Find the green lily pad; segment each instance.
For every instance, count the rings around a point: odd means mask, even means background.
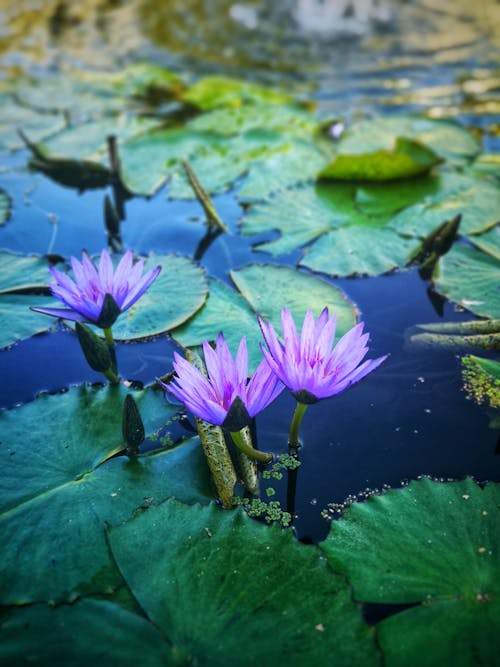
[[[489,231],[477,236],[470,236],[469,239],[477,248],[490,255],[500,261],[500,225],[497,225]]]
[[[152,130],[142,133],[123,142],[120,147],[121,169],[121,176],[124,184],[131,192],[147,196],[151,195],[162,186],[175,170],[175,165],[183,160],[190,160],[192,156],[218,142],[217,138],[197,132],[187,132],[182,128]]]
[[[381,229],[372,229],[360,226],[347,226],[323,235],[308,249],[300,263],[314,271],[325,273],[332,276],[373,275],[382,274],[406,265],[411,261],[421,248],[420,240],[412,238],[405,238],[385,228]]]
[[[219,76],[208,76],[200,79],[189,87],[182,95],[183,100],[205,111],[219,107],[239,107],[243,104],[255,103],[288,104],[294,99],[287,93],[270,88],[249,83],[243,80]]]
[[[177,342],[185,347],[199,347],[203,340],[214,341],[221,330],[234,356],[243,335],[247,337],[250,373],[254,370],[263,358],[257,343],[261,336],[260,330],[255,313],[243,297],[237,292],[226,285],[214,279],[209,280],[209,295],[204,305],[192,319],[182,326],[172,331],[171,335]]]
[[[11,199],[7,193],[2,189],[0,189],[0,225],[2,225],[9,219],[11,210],[11,206],[12,204]]]
[[[122,113],[111,118],[105,118],[75,125],[53,135],[42,143],[37,145],[38,150],[50,159],[64,158],[72,160],[89,160],[108,166],[108,159],[107,136],[114,135],[121,143],[128,138],[144,132],[157,125],[156,121],[141,118],[131,114]]]
[[[239,292],[215,281],[211,281],[209,296],[205,305],[188,323],[172,332],[172,337],[185,347],[199,346],[204,339],[215,340],[219,330],[223,332],[231,350],[235,353],[242,336],[246,336],[249,356],[249,369],[252,373],[262,358],[259,344],[263,342],[262,336],[257,320],[257,313],[266,316],[280,331],[282,307],[288,307],[295,317],[297,322],[302,322],[307,309],[312,309],[316,317],[325,306],[338,315],[338,334],[341,335],[355,324],[357,317],[357,310],[353,303],[348,300],[342,291],[317,277],[298,272],[290,268],[270,265],[251,265],[229,273]]]
[[[474,356],[476,355],[468,355],[462,358],[463,369],[462,374],[465,389],[469,397],[479,404],[485,404],[494,409],[500,409],[500,362],[490,359]]]
[[[29,307],[37,307],[42,308],[53,307],[57,305],[52,297],[20,295],[16,294],[0,294],[0,349],[7,347],[32,336],[53,329],[56,325],[54,320],[42,314],[32,311]]]
[[[239,509],[229,512],[214,506],[189,508],[173,500],[140,514],[122,526],[111,529],[109,539],[114,558],[134,596],[154,624],[168,639],[180,655],[189,655],[194,662],[215,667],[231,664],[237,655],[238,665],[275,664],[303,665],[306,658],[309,665],[378,665],[379,661],[373,638],[350,597],[350,591],[343,580],[327,568],[316,547],[305,546],[296,541],[291,532],[258,524]]]
[[[249,164],[248,172],[242,186],[237,193],[239,199],[244,201],[261,200],[270,195],[283,190],[291,186],[314,181],[318,172],[324,165],[327,159],[319,146],[315,143],[297,138],[293,139],[282,146],[279,152],[270,155],[255,165]]]
[[[33,255],[30,256],[20,255],[0,251],[0,294],[19,291],[47,288],[47,280],[50,275],[48,269],[49,264],[45,258]]]
[[[446,663],[461,666],[494,663],[499,648],[498,629],[500,614],[498,572],[500,548],[499,514],[500,485],[488,484],[483,489],[470,479],[452,483],[440,483],[422,479],[401,490],[390,491],[382,496],[373,496],[365,503],[356,503],[346,510],[342,519],[332,523],[330,534],[321,546],[333,568],[345,574],[354,588],[355,598],[362,601],[389,604],[422,603],[416,607],[395,614],[377,625],[380,643],[388,666],[413,664],[436,665]]]
[[[401,234],[423,238],[428,235],[443,222],[451,219],[457,215],[461,215],[460,234],[464,235],[473,234],[482,234],[496,225],[499,219],[500,193],[498,187],[486,180],[455,175],[444,178],[443,183],[443,189],[432,196],[403,210],[391,220],[390,226]]]
[[[341,336],[354,326],[357,320],[358,311],[355,306],[340,289],[315,276],[299,272],[290,267],[253,264],[238,270],[231,271],[230,275],[237,288],[249,303],[255,312],[270,320],[276,327],[280,328],[282,307],[287,307],[294,317],[297,325],[302,322],[308,308],[317,317],[323,308],[328,307],[331,314],[337,313],[337,335]]]
[[[144,272],[158,265],[163,266],[160,274],[151,286],[131,308],[120,315],[113,327],[113,335],[118,340],[131,340],[153,336],[169,331],[181,325],[202,307],[207,297],[208,287],[204,270],[187,258],[171,255],[152,255],[145,261]]]
[[[104,533],[104,522],[118,523],[128,518],[135,509],[175,496],[187,502],[202,501],[209,496],[206,463],[197,438],[172,450],[163,450],[131,459],[114,455],[125,447],[122,438],[122,413],[126,390],[123,386],[98,389],[81,386],[59,395],[42,395],[31,403],[0,413],[0,454],[2,473],[0,484],[0,539],[5,546],[0,567],[0,601],[5,604],[23,604],[37,601],[73,599],[85,592],[102,592],[115,587],[121,580],[109,556]],[[146,390],[134,393],[147,433],[156,432],[176,410],[165,402],[162,393]]]
[[[283,104],[278,107],[274,104],[259,103],[259,104],[227,108],[220,108],[196,117],[187,124],[188,129],[203,132],[207,132],[229,137],[260,129],[272,133],[282,134],[299,138],[312,137],[319,127],[317,119],[314,114],[301,109]]]
[[[439,260],[434,277],[434,288],[441,294],[479,316],[496,319],[500,319],[500,266],[497,258],[470,247],[455,243],[451,250]]]
[[[260,250],[264,250],[274,255],[286,254],[309,243],[323,234],[348,222],[354,211],[354,188],[350,185],[341,184],[334,189],[321,185],[314,188],[305,188],[285,190],[267,201],[252,206],[241,222],[241,230],[244,235],[262,234],[274,230],[278,230],[282,233],[277,239],[257,244]],[[367,220],[367,216],[362,217]]]
[[[431,149],[440,156],[453,159],[471,158],[480,152],[480,147],[474,136],[459,125],[451,121],[430,119],[408,116],[391,116],[389,117],[380,117],[362,121],[354,124],[345,131],[338,144],[338,152],[342,154],[361,154],[381,150],[390,150],[397,136],[415,140]]]
[[[65,126],[65,122],[62,114],[44,113],[28,108],[19,104],[13,99],[7,95],[0,95],[0,101],[2,112],[0,123],[0,149],[5,150],[16,150],[25,146],[17,131],[18,129],[22,129],[34,141],[40,141],[54,133],[62,130]]]
[[[339,153],[330,164],[320,171],[318,175],[318,179],[349,180],[388,181],[413,177],[426,173],[434,166],[442,161],[431,149],[418,142],[401,137],[397,137],[393,149],[381,149],[371,152],[350,154],[343,152]]]
[[[55,608],[45,605],[35,605],[25,608],[12,610],[0,625],[0,663],[18,666],[28,659],[38,665],[68,665],[86,667],[90,664],[101,665],[121,665],[125,667],[135,667],[139,663],[144,667],[162,667],[174,664],[170,648],[155,627],[143,617],[132,613],[111,602],[86,599],[71,605],[62,605]]]

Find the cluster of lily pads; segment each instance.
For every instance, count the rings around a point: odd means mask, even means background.
[[[153,384],[141,390],[126,387],[111,375],[106,387],[83,385],[1,412],[0,537],[6,548],[0,567],[0,599],[5,608],[0,630],[0,657],[9,665],[28,653],[42,663],[100,659],[102,664],[213,665],[264,663],[378,665],[494,663],[497,655],[499,533],[498,528],[499,485],[421,479],[348,508],[319,545],[302,545],[289,530],[252,521],[240,507],[225,512],[216,504],[205,458],[219,461],[220,440],[202,424],[199,435],[176,446],[161,446],[166,424],[178,411]],[[305,268],[328,276],[374,275],[418,263],[436,291],[483,319],[458,333],[423,329],[408,335],[408,344],[440,344],[443,337],[458,349],[498,349],[498,173],[485,167],[476,138],[454,123],[407,117],[361,121],[334,139],[327,133],[331,123],[284,93],[234,80],[209,77],[191,83],[161,68],[137,66],[121,73],[78,73],[54,83],[31,81],[2,90],[5,114],[15,117],[22,135],[0,127],[2,148],[30,147],[32,168],[72,187],[121,187],[123,196],[151,195],[167,182],[168,197],[193,197],[186,161],[210,195],[233,187],[242,207],[241,234],[277,236],[257,243],[273,257],[295,253],[300,268],[255,263],[229,272],[234,287],[207,276],[198,263],[182,256],[148,254],[140,268],[155,279],[135,305],[106,289],[122,314],[112,326],[115,340],[135,340],[168,333],[196,364],[196,349],[222,331],[229,349],[236,350],[245,332],[250,375],[262,360],[258,314],[265,318],[270,353],[282,349],[268,327],[278,329],[283,305],[298,322],[309,309],[317,318],[325,307],[336,316],[340,336],[357,326],[358,310],[338,288]],[[2,251],[0,295],[1,348],[54,327],[39,311],[57,307],[45,286],[50,258],[16,256]],[[473,364],[489,389],[481,395],[498,396],[498,362],[474,357]],[[82,345],[114,373],[112,352],[80,329]],[[361,604],[405,605],[374,626],[365,620]],[[10,196],[0,193],[0,220],[9,225]],[[109,319],[100,320],[103,301],[93,323],[109,325],[114,305],[108,298]],[[51,269],[70,289],[62,266]],[[222,498],[230,506],[234,483]],[[144,438],[150,447],[137,451]]]

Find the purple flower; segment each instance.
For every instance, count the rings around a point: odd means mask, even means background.
[[[270,367],[277,376],[292,392],[298,402],[308,404],[338,394],[373,371],[386,359],[388,355],[361,363],[368,350],[366,343],[370,334],[362,334],[363,323],[359,323],[347,332],[332,349],[335,334],[336,316],[329,317],[328,308],[323,309],[316,322],[310,309],[306,314],[299,338],[293,318],[289,310],[283,307],[281,317],[284,345],[279,341],[272,325],[259,317],[259,322],[268,350],[261,346],[265,358]]]
[[[285,388],[272,371],[265,360],[261,362],[249,382],[248,379],[248,356],[245,336],[241,340],[234,362],[222,332],[218,334],[215,350],[207,341],[203,341],[203,348],[208,378],[192,364],[175,352],[173,367],[177,375],[169,385],[161,383],[165,388],[185,405],[198,418],[216,425],[221,425],[232,431],[238,431],[248,424],[251,418],[268,406]]]
[[[133,264],[133,254],[130,250],[125,253],[114,272],[112,262],[108,251],[104,249],[101,254],[99,268],[95,266],[85,252],[81,263],[71,256],[71,263],[75,280],[53,267],[49,268],[56,282],[50,285],[52,294],[61,300],[68,308],[33,308],[33,310],[49,315],[75,321],[91,323],[102,328],[109,328],[120,314],[132,306],[155,280],[161,269],[161,265],[142,275],[144,263],[143,259]]]

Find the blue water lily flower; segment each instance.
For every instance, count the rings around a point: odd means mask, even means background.
[[[363,333],[363,323],[359,323],[351,329],[333,347],[336,325],[336,315],[330,316],[327,308],[323,309],[316,321],[310,309],[306,313],[301,332],[299,337],[291,312],[283,307],[281,317],[283,343],[281,343],[271,323],[265,321],[259,316],[259,323],[268,349],[261,345],[262,352],[269,366],[283,384],[289,388],[298,402],[290,430],[290,446],[295,449],[298,445],[298,430],[307,405],[317,401],[340,393],[372,372],[386,359],[388,355],[363,361],[368,351],[367,342],[370,334]]]
[[[173,381],[168,384],[162,383],[163,387],[177,398],[197,417],[212,424],[225,426],[230,431],[238,431],[248,424],[250,420],[270,404],[285,388],[265,360],[262,360],[252,377],[248,381],[248,355],[245,336],[241,340],[234,361],[222,333],[218,334],[214,349],[207,341],[203,341],[203,349],[207,373],[207,377],[192,364],[175,352],[173,365],[176,374]]]
[[[33,310],[52,316],[74,321],[90,323],[105,329],[109,328],[120,314],[130,308],[144,293],[160,273],[161,265],[143,274],[144,261],[140,260],[134,263],[132,250],[127,251],[121,259],[115,272],[108,252],[105,248],[101,254],[98,269],[85,252],[81,262],[71,256],[74,280],[54,267],[49,267],[55,282],[50,287],[52,294],[60,300],[68,308],[33,308]]]

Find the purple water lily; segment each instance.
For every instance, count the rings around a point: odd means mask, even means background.
[[[112,325],[120,313],[128,309],[143,295],[159,274],[162,266],[158,266],[142,275],[144,260],[133,263],[133,254],[130,250],[125,253],[114,272],[112,262],[108,251],[104,249],[101,254],[99,268],[95,266],[85,252],[81,263],[71,256],[71,263],[75,280],[53,267],[49,268],[56,282],[50,286],[52,293],[65,304],[68,308],[33,308],[33,310],[49,315],[74,321],[90,323],[107,330]]]
[[[265,359],[275,374],[292,392],[298,403],[290,434],[291,446],[298,447],[298,429],[307,405],[328,397],[338,394],[376,369],[389,355],[385,355],[374,360],[369,359],[362,362],[368,351],[367,342],[370,334],[363,334],[363,322],[350,329],[333,348],[336,324],[336,315],[330,316],[326,307],[315,321],[311,310],[306,312],[300,336],[298,335],[292,315],[288,309],[283,307],[281,317],[284,345],[280,342],[272,325],[259,317],[259,323],[268,349],[261,345]]]
[[[231,432],[239,431],[250,422],[250,419],[266,408],[285,388],[264,359],[248,382],[248,356],[245,336],[241,341],[234,361],[222,333],[217,336],[215,350],[207,341],[203,341],[203,349],[208,378],[192,364],[175,352],[173,367],[177,375],[170,384],[161,384],[179,400],[197,417],[212,424],[225,426]]]

